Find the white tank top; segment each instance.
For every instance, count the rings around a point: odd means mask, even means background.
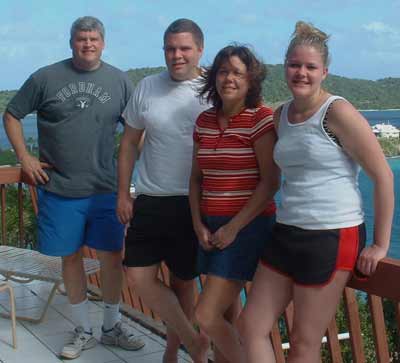
[[[277,222],[295,226],[305,229],[332,229],[349,227],[358,225],[363,222],[362,200],[358,185],[359,165],[339,146],[329,137],[323,127],[323,120],[329,105],[335,100],[344,98],[332,95],[320,108],[317,112],[304,122],[293,124],[289,122],[287,115],[290,102],[284,105],[281,112],[278,133],[278,141],[274,150],[274,160],[281,169],[283,178],[283,183],[281,191],[281,203],[277,210]]]

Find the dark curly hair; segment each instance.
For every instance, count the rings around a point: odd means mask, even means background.
[[[246,66],[248,75],[249,89],[245,101],[245,106],[249,108],[254,108],[259,106],[262,102],[262,83],[266,77],[267,73],[267,69],[264,63],[259,60],[247,46],[234,44],[225,47],[219,51],[214,60],[212,66],[206,69],[202,77],[202,82],[203,84],[199,92],[199,96],[206,99],[211,104],[218,109],[222,109],[222,101],[216,89],[216,79],[219,68],[233,56],[237,56]]]

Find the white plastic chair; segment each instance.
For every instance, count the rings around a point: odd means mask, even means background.
[[[12,345],[15,350],[17,348],[16,327],[16,316],[15,299],[13,287],[7,282],[0,282],[0,292],[3,291],[8,290],[9,294],[10,306],[10,315],[12,326],[12,340],[13,344]]]

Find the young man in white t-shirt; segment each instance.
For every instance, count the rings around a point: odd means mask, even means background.
[[[177,363],[177,352],[182,341],[195,363],[203,363],[207,361],[208,339],[195,331],[190,320],[193,314],[194,302],[194,279],[198,274],[196,266],[198,241],[193,230],[188,199],[188,189],[192,158],[193,136],[193,127],[198,115],[210,106],[198,98],[201,71],[198,65],[203,49],[203,34],[197,24],[187,19],[178,19],[171,24],[164,33],[164,52],[167,70],[159,74],[147,77],[139,83],[123,114],[126,124],[121,143],[118,162],[118,196],[117,213],[122,224],[130,223],[127,233],[124,264],[127,268],[128,281],[149,307],[159,315],[167,324],[167,345],[163,361],[170,363]],[[140,160],[137,166],[136,197],[134,204],[129,192],[129,188],[133,169],[138,151],[138,145],[144,132],[146,133]],[[158,276],[159,265],[164,260],[170,271],[170,288],[159,281]]]

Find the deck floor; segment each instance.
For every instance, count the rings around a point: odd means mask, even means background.
[[[0,318],[0,363],[50,363],[63,362],[86,363],[151,363],[162,362],[162,356],[166,341],[137,323],[132,321],[125,317],[122,318],[133,327],[137,336],[142,338],[146,343],[145,347],[138,351],[127,351],[114,347],[104,346],[100,343],[92,349],[84,351],[79,358],[72,360],[63,360],[58,355],[69,332],[75,327],[65,295],[56,294],[42,324],[37,324],[21,321],[17,321],[17,341],[18,347],[15,351],[11,345],[12,340],[11,333],[11,325],[8,319]],[[33,282],[25,285],[13,283],[16,299],[17,313],[23,315],[37,316],[50,291],[50,284],[43,282]],[[89,309],[95,337],[99,340],[103,314],[102,302],[90,301]],[[0,294],[0,310],[8,309],[8,293],[4,292]],[[179,363],[191,362],[191,358],[182,350],[179,354]]]

